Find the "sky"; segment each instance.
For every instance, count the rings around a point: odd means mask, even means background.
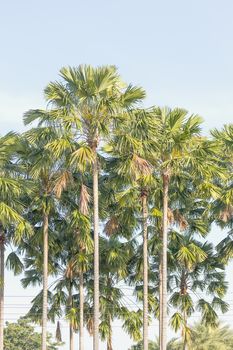
[[[186,108],[190,113],[199,114],[204,118],[203,130],[206,134],[212,128],[221,128],[223,124],[232,122],[233,110],[233,23],[232,19],[233,7],[233,0],[165,0],[161,1],[155,0],[85,0],[46,0],[11,0],[0,2],[0,135],[12,130],[23,131],[22,114],[30,108],[44,108],[43,89],[49,81],[59,79],[59,69],[63,66],[85,63],[94,65],[115,64],[125,81],[144,87],[147,92],[146,106],[156,105]],[[114,350],[127,349],[130,343],[118,325],[114,330]],[[10,295],[23,295],[18,277],[16,281],[10,273],[7,280],[6,292]],[[223,233],[214,230],[211,234],[211,239],[217,241],[222,237]],[[16,305],[19,301],[29,303],[29,299],[21,297],[15,300]],[[229,266],[228,271],[229,280],[233,284],[231,273],[233,266]],[[152,326],[149,335],[154,336],[155,330]],[[92,346],[87,339],[87,350]],[[35,294],[33,289],[28,295]]]

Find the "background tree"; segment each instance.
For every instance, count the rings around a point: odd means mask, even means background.
[[[183,350],[180,347],[180,345],[175,338],[174,340],[172,340],[168,341],[167,350]],[[158,340],[154,342],[155,341],[149,341],[148,347],[149,345],[149,350],[160,350],[159,339]],[[143,345],[142,342],[137,343],[137,344],[132,346],[129,350],[141,350],[143,349]]]
[[[32,233],[32,230],[30,226],[23,216],[26,208],[23,203],[22,198],[29,189],[26,185],[25,179],[19,176],[15,162],[15,157],[19,142],[19,137],[12,133],[10,133],[5,136],[0,138],[0,350],[3,350],[3,340],[4,336],[3,332],[4,324],[4,288],[5,280],[4,276],[5,266],[5,247],[11,239],[17,244],[23,235]],[[18,272],[22,271],[22,266],[18,266]]]
[[[188,347],[189,350],[217,350],[219,349],[224,350],[228,350],[232,349],[233,343],[233,330],[228,326],[222,326],[220,323],[217,327],[211,328],[213,327],[206,327],[205,325],[197,323],[192,326],[191,330],[191,334],[190,341]],[[178,339],[173,339],[168,344],[168,350],[183,350],[183,342]],[[149,346],[149,350],[159,350],[159,343],[150,341]],[[130,350],[139,350],[143,349],[141,342],[131,347]]]
[[[222,300],[227,290],[227,285],[225,281],[224,266],[220,263],[218,258],[213,249],[212,245],[207,242],[201,243],[194,239],[190,233],[181,235],[173,232],[169,247],[170,252],[169,256],[172,261],[169,268],[171,274],[169,280],[169,288],[172,293],[169,302],[172,308],[178,310],[171,316],[171,325],[175,331],[182,328],[183,342],[183,349],[188,349],[191,335],[191,330],[188,324],[188,318],[194,313],[195,309],[201,313],[201,322],[207,327],[211,326],[216,327],[218,323],[218,310],[224,314],[230,306]],[[200,297],[198,293],[206,293],[206,297]]]
[[[119,183],[121,179],[121,188],[117,188],[123,192],[132,192],[132,197],[136,200],[140,200],[140,204],[139,212],[135,212],[136,217],[142,228],[143,246],[143,327],[143,335],[144,349],[148,350],[148,233],[149,205],[148,201],[151,188],[151,182],[153,182],[152,170],[152,166],[147,160],[148,153],[150,150],[150,138],[153,134],[154,130],[151,120],[151,114],[145,110],[139,109],[134,109],[129,114],[129,118],[126,118],[116,130],[110,142],[106,147],[107,152],[113,157],[109,163],[111,168],[110,177],[115,173]],[[134,204],[135,209],[138,206]]]
[[[46,147],[47,143],[57,137],[56,130],[48,127],[30,129],[27,133],[25,133],[23,142],[24,150],[24,154],[22,149],[21,155],[22,165],[24,165],[26,176],[34,182],[33,192],[31,193],[30,202],[28,206],[27,215],[29,220],[31,219],[33,225],[37,231],[42,233],[43,241],[43,301],[42,324],[42,350],[46,350],[47,319],[48,299],[48,272],[49,236],[49,231],[53,231],[53,227],[51,219],[58,209],[57,200],[63,190],[67,185],[70,179],[70,174],[63,165],[63,158],[55,159],[51,151]]]
[[[157,128],[154,140],[154,152],[151,147],[151,163],[154,164],[156,171],[160,174],[163,188],[162,197],[163,206],[162,229],[162,260],[161,275],[160,304],[161,337],[161,349],[166,350],[167,334],[167,259],[168,237],[168,220],[169,190],[173,176],[184,173],[192,175],[194,179],[197,175],[204,180],[207,178],[215,178],[220,171],[217,165],[215,148],[210,142],[200,137],[201,127],[201,118],[196,115],[189,116],[186,110],[178,108],[172,110],[168,108],[155,108],[152,112],[154,115],[154,121]]]
[[[226,125],[220,130],[215,129],[212,132],[214,139],[219,145],[223,163],[226,168],[226,179],[219,184],[221,188],[221,192],[219,196],[215,201],[212,206],[213,211],[213,215],[216,223],[223,229],[224,228],[228,230],[228,234],[219,244],[217,248],[221,257],[223,262],[227,263],[233,256],[233,240],[232,236],[233,218],[233,183],[232,179],[233,169],[233,158],[232,154],[233,148],[233,126],[231,123],[230,125]]]
[[[109,238],[101,238],[100,243],[100,250],[101,254],[100,263],[101,270],[100,279],[100,314],[101,318],[100,329],[101,339],[107,341],[107,350],[113,350],[112,337],[112,324],[115,319],[122,319],[125,311],[123,298],[124,294],[118,285],[124,281],[127,276],[127,264],[134,251],[131,242],[123,243],[119,241],[116,237],[113,236]]]
[[[41,335],[35,331],[33,327],[28,320],[24,319],[20,319],[15,323],[11,323],[7,322],[4,331],[4,350],[41,350]],[[50,334],[48,334],[47,337],[48,350],[58,350],[58,348],[62,343],[53,342]]]
[[[233,333],[232,329],[228,326],[222,326],[221,324],[214,328],[199,324],[196,324],[192,329],[190,348],[190,350],[216,350],[220,349],[224,350],[228,350],[232,349],[233,343]]]

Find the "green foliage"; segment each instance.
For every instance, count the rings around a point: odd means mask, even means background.
[[[191,339],[189,347],[190,350],[229,350],[233,348],[233,333],[232,329],[228,326],[222,326],[220,325],[216,328],[207,327],[203,325],[197,324],[192,328]]]
[[[7,322],[4,331],[4,350],[41,350],[41,334],[35,332],[34,327],[30,324],[28,320],[24,319],[20,319],[15,323],[11,323]],[[50,335],[48,335],[47,342],[48,346],[48,350],[58,350],[58,346],[63,344],[53,342]]]
[[[54,323],[63,316],[75,332],[79,332],[80,289],[82,275],[84,284],[84,325],[92,335],[93,329],[93,250],[93,218],[94,208],[99,210],[100,226],[100,338],[107,341],[108,348],[112,349],[112,324],[115,319],[121,320],[123,329],[135,341],[141,341],[143,321],[141,303],[143,299],[143,249],[141,240],[143,219],[142,214],[142,198],[146,197],[148,245],[148,287],[149,321],[153,317],[159,317],[159,270],[163,231],[163,176],[168,179],[168,284],[169,306],[172,311],[170,325],[176,332],[182,331],[182,343],[172,340],[168,345],[169,350],[181,349],[181,345],[189,344],[191,350],[206,348],[198,340],[204,332],[207,340],[211,333],[219,349],[225,349],[218,341],[214,332],[231,336],[227,328],[217,328],[219,314],[227,312],[229,306],[223,299],[227,290],[225,278],[225,265],[233,256],[233,184],[232,180],[233,164],[233,126],[229,125],[220,130],[214,130],[211,138],[202,136],[202,118],[181,108],[155,107],[144,109],[141,103],[145,97],[145,92],[142,88],[124,83],[115,66],[92,67],[86,64],[75,67],[63,67],[60,71],[59,81],[49,83],[44,92],[49,107],[45,110],[30,110],[24,114],[24,124],[39,123],[22,135],[10,133],[0,139],[0,214],[1,244],[15,243],[16,249],[6,258],[6,265],[17,274],[25,273],[22,283],[25,288],[42,284],[43,259],[42,255],[44,218],[48,217],[49,250],[48,273],[55,279],[48,292],[48,319]],[[24,339],[30,336],[28,349],[38,349],[40,338],[27,321],[20,320],[17,324],[8,324],[5,333],[10,346],[14,346],[14,338]],[[230,231],[216,248],[206,240],[213,222]],[[42,292],[32,302],[32,306],[28,313],[31,320],[40,324],[42,315]],[[124,299],[124,292],[120,287],[124,283],[132,292],[138,306],[132,311]],[[99,187],[99,204],[97,209],[93,188],[93,164],[97,164]],[[188,319],[196,311],[200,312],[202,325],[191,330]],[[148,349],[158,349],[158,344],[151,342]],[[139,343],[131,349],[141,349],[143,343]],[[16,346],[8,350],[20,350],[18,340]],[[206,294],[201,298],[193,295]],[[50,344],[50,350],[57,346]]]
[[[180,350],[184,349],[180,346],[176,340],[172,340],[168,342],[167,346],[167,350]],[[150,341],[149,340],[148,350],[159,350],[159,344],[158,339],[156,342]],[[135,345],[134,345],[128,350],[143,350],[143,344],[144,343],[140,342]]]
[[[221,324],[216,327],[212,328],[208,326],[209,327],[199,324],[195,324],[191,330],[191,334],[190,339],[188,343],[187,349],[190,350],[231,350],[233,346],[233,330],[228,326],[222,326]],[[183,343],[179,339],[175,339],[168,342],[167,350],[183,350]],[[158,342],[154,342],[150,341],[149,346],[149,350],[159,350]],[[132,346],[129,350],[142,350],[142,344],[141,342],[136,345]]]

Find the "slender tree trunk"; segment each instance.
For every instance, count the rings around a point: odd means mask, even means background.
[[[109,321],[108,319],[109,325],[109,335],[107,341],[107,350],[113,350],[112,341],[112,320],[110,314],[109,317]]]
[[[180,289],[180,293],[182,296],[187,295],[187,278],[185,270],[182,270],[181,278]],[[183,330],[183,350],[187,350],[188,348],[186,333],[187,323],[187,314],[185,310],[184,309],[183,316],[184,323]]]
[[[162,337],[162,255],[160,252],[159,257],[159,349],[162,349],[162,343],[161,345]]]
[[[70,346],[70,350],[74,350],[74,333],[73,329],[72,322],[70,322],[69,329],[69,336],[70,340],[69,338]]]
[[[163,235],[162,256],[162,291],[161,309],[162,313],[161,318],[161,349],[159,350],[166,350],[167,348],[167,258],[168,236],[168,196],[169,180],[169,176],[168,171],[164,171],[162,178],[163,180],[163,228],[162,226],[163,231]]]
[[[99,207],[98,198],[98,165],[97,154],[95,150],[95,158],[93,162],[93,191],[94,213],[94,318],[93,341],[93,350],[99,350],[99,210],[98,205]]]
[[[79,285],[80,303],[80,316],[79,314],[80,319],[80,323],[79,340],[79,350],[84,350],[84,288],[83,277],[83,273],[81,270],[79,273]]]
[[[187,316],[185,311],[184,313],[184,324],[185,322],[184,326],[185,330],[184,328],[184,337],[183,350],[188,350],[188,347],[186,334],[187,320]]]
[[[69,346],[70,350],[74,350],[74,332],[72,323],[70,320],[69,325]],[[70,282],[68,292],[68,304],[69,310],[71,310],[73,306],[73,302],[72,289],[72,279],[70,279]]]
[[[111,331],[107,340],[107,350],[113,350],[112,343],[112,334]]]
[[[5,238],[4,231],[2,226],[0,226],[0,350],[3,350],[4,348],[4,285],[5,281],[4,276],[5,269],[4,268],[4,263],[5,243]]]
[[[48,218],[48,214],[44,214],[43,223],[43,299],[42,330],[42,350],[47,350],[47,321],[48,295],[48,230],[49,226],[48,223],[49,219]]]
[[[143,348],[144,350],[148,350],[148,234],[147,225],[148,217],[147,198],[147,194],[145,190],[142,194],[142,201],[143,223]]]
[[[187,314],[185,310],[183,315],[184,321],[184,337],[183,350],[188,350],[187,337],[186,333],[187,331]],[[185,293],[186,295],[186,292]]]
[[[184,339],[183,350],[188,350],[188,346],[187,341],[185,336]]]

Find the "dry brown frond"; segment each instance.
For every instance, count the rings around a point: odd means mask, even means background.
[[[183,231],[188,228],[188,223],[184,216],[178,211],[180,210],[175,210],[173,213],[175,222],[179,225],[180,230]]]
[[[226,223],[228,221],[233,217],[233,207],[232,205],[228,205],[224,208],[225,209],[221,211],[219,216],[220,220],[221,220]]]
[[[74,277],[74,262],[70,261],[67,265],[65,272],[65,277],[72,280]]]
[[[80,193],[79,206],[80,212],[84,215],[88,215],[89,211],[89,209],[90,195],[89,195],[87,187],[83,184],[82,183]]]
[[[167,213],[168,218],[168,222],[169,224],[173,224],[174,222],[174,217],[173,212],[169,207],[168,210],[168,215]]]
[[[116,216],[112,216],[107,222],[105,226],[104,231],[105,232],[107,236],[111,236],[119,227],[119,223],[117,218]]]
[[[93,334],[93,329],[94,323],[93,318],[89,318],[87,322],[87,329],[90,335],[92,336]]]
[[[146,160],[140,157],[135,154],[134,153],[132,160],[134,166],[136,171],[141,175],[142,175],[146,176],[151,174],[152,172],[152,165]]]
[[[57,198],[60,198],[63,191],[64,190],[65,190],[70,182],[71,184],[73,180],[72,175],[69,171],[65,170],[66,171],[61,172],[60,176],[56,179],[54,187],[54,192]]]

